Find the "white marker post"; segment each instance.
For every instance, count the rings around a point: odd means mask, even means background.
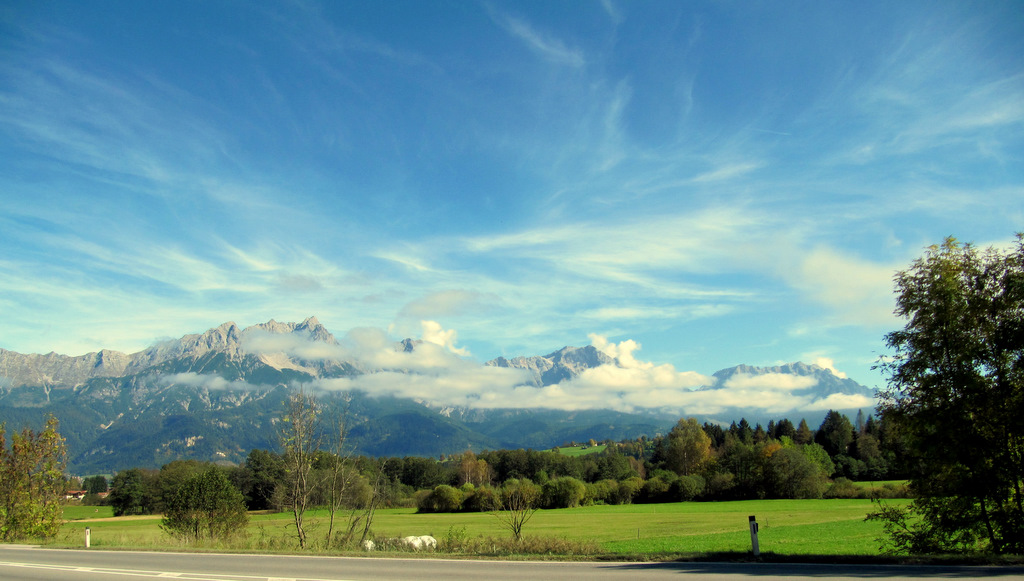
[[[752,546],[752,550],[754,557],[759,556],[758,528],[758,524],[755,519],[755,516],[751,515],[749,518],[749,522]]]
[[[85,548],[90,548],[90,540],[91,532],[90,527],[86,527],[85,530]]]

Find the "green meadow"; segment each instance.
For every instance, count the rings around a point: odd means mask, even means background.
[[[560,447],[557,450],[560,454],[571,457],[577,457],[601,452],[606,449],[607,446],[603,444],[589,446]]]
[[[778,555],[879,555],[880,523],[863,521],[866,514],[872,510],[871,502],[863,499],[837,500],[775,500],[629,505],[602,505],[566,509],[537,511],[523,529],[526,537],[561,538],[595,545],[603,556],[654,559],[720,553],[743,553],[751,551],[748,516],[754,515],[759,525],[760,552]],[[160,517],[112,517],[108,507],[68,507],[65,512],[66,524],[57,543],[66,546],[82,546],[85,528],[90,527],[91,545],[97,548],[181,548],[181,544],[159,529]],[[501,538],[510,535],[495,516],[489,513],[416,514],[415,509],[378,509],[372,525],[376,537],[394,537],[429,534],[441,541],[447,538]],[[217,547],[225,549],[281,551],[297,550],[290,513],[253,513],[245,538]],[[307,532],[311,540],[322,539],[327,530],[327,514],[321,510],[307,513]]]

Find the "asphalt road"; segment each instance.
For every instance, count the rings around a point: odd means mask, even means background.
[[[548,579],[562,581],[647,580],[696,580],[731,581],[755,579],[759,581],[806,579],[810,580],[833,579],[868,580],[980,578],[1024,580],[1024,567],[938,567],[782,564],[684,563],[574,563],[479,561],[420,558],[395,559],[383,558],[199,554],[44,549],[13,545],[0,545],[0,580],[133,581],[158,577],[202,581],[259,581],[454,580],[473,579],[539,581]]]

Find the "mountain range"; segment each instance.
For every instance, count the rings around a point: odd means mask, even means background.
[[[806,419],[813,424],[829,409],[871,408],[873,391],[826,368],[797,362],[775,367],[736,366],[707,376],[674,373],[670,366],[654,366],[595,347],[565,347],[544,356],[500,357],[480,365],[434,341],[408,339],[396,342],[374,333],[355,333],[339,341],[313,316],[300,323],[269,322],[244,328],[231,322],[130,354],[106,350],[75,357],[57,354],[26,354],[0,349],[0,418],[11,429],[40,425],[48,411],[58,418],[70,452],[69,470],[79,474],[107,473],[130,467],[157,467],[178,457],[239,463],[252,448],[277,449],[277,426],[290,393],[299,388],[314,393],[324,408],[324,418],[343,419],[355,452],[380,456],[437,456],[471,449],[544,448],[575,441],[633,438],[663,434],[683,415],[727,424],[744,416],[751,424],[774,418]],[[689,378],[700,385],[668,385],[640,393],[619,379],[643,376]]]

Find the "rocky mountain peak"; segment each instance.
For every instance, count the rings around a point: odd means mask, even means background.
[[[313,341],[337,344],[336,338],[320,323],[316,317],[311,316],[300,323],[294,323],[278,322],[272,319],[266,323],[257,324],[246,328],[241,332],[243,336],[256,330],[274,334],[300,334]]]
[[[543,386],[556,384],[562,381],[576,377],[588,369],[615,362],[613,358],[591,346],[587,346],[582,348],[568,346],[544,356],[524,357],[520,356],[510,359],[499,357],[484,364],[491,366],[521,369],[528,371],[532,377],[534,386]]]
[[[817,382],[815,388],[816,393],[826,395],[835,393],[858,394],[870,396],[874,396],[874,390],[866,387],[848,378],[838,376],[832,370],[816,364],[809,364],[801,362],[791,362],[783,365],[764,367],[745,365],[739,365],[717,371],[713,375],[716,379],[715,384],[704,389],[719,389],[731,378],[738,375],[759,376],[774,374],[813,377]]]
[[[295,326],[294,331],[299,332],[300,331],[306,333],[311,340],[336,344],[337,340],[318,320],[315,316],[310,316],[302,322]]]

